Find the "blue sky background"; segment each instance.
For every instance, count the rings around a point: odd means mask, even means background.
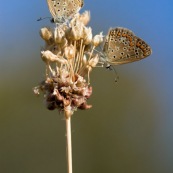
[[[172,56],[173,45],[172,41],[173,37],[173,1],[169,0],[160,1],[150,0],[141,1],[133,0],[113,0],[101,1],[95,0],[93,1],[85,0],[85,7],[80,11],[91,10],[91,22],[88,24],[92,27],[94,35],[102,31],[106,34],[110,27],[122,26],[130,29],[138,36],[144,39],[153,48],[153,54],[146,59],[135,63],[115,67],[120,77],[119,83],[115,85],[113,80],[114,78],[113,74],[102,69],[96,69],[91,76],[91,82],[93,86],[94,92],[90,102],[94,106],[91,110],[83,112],[76,112],[72,121],[73,131],[73,148],[74,170],[76,173],[81,172],[90,172],[149,173],[169,173],[173,172],[173,152],[172,148],[173,144],[173,62],[173,54]],[[58,112],[50,112],[45,109],[42,103],[42,98],[36,98],[32,93],[32,87],[38,84],[44,78],[44,65],[40,58],[40,49],[44,44],[39,35],[40,28],[44,26],[53,26],[47,19],[40,22],[35,21],[40,17],[50,16],[47,5],[45,0],[30,1],[24,0],[22,1],[12,0],[1,2],[0,11],[0,76],[1,80],[0,87],[0,96],[1,100],[0,109],[0,172],[7,173],[18,173],[23,172],[27,173],[48,172],[66,172],[65,153],[64,123],[62,116],[57,116]]]

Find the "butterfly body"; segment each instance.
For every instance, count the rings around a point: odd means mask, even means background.
[[[124,64],[140,60],[145,58],[150,55],[152,51],[149,45],[144,41],[140,38],[136,36],[135,35],[131,30],[125,28],[119,27],[113,29],[112,30],[111,28],[106,38],[103,49],[103,52],[105,56],[105,61],[109,64],[113,65],[117,65]]]
[[[53,19],[51,20],[56,23],[63,23],[67,21],[73,17],[83,6],[84,4],[83,0],[47,0],[47,5],[48,3],[49,10],[52,15]]]

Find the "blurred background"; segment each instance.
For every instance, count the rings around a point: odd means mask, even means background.
[[[75,173],[103,173],[107,172],[126,173],[172,173],[173,171],[173,98],[173,56],[171,52],[173,49],[172,37],[173,39],[173,0],[160,1],[150,0],[141,1],[137,0],[95,0],[93,1],[85,0],[85,7],[80,11],[91,10],[91,22],[88,24],[92,27],[94,35],[102,31],[105,35],[111,27],[123,26],[130,29],[138,36],[144,39],[153,48],[153,54],[144,60],[127,65],[115,66],[120,79],[116,85],[114,81],[114,73],[98,68],[92,72],[91,81],[93,88],[93,94],[89,102],[94,107],[87,111],[78,111],[73,115],[72,120],[73,154],[73,169]],[[55,26],[47,20],[37,22],[36,20],[40,17],[50,16],[47,5],[46,0],[24,0],[22,1],[12,0],[1,2],[0,9],[0,124],[0,172],[5,173],[45,173],[49,172],[53,173],[57,172],[66,173],[66,157],[65,122],[62,115],[55,111],[48,111],[44,106],[42,96],[36,97],[31,90],[35,86],[44,78],[44,73],[45,67],[40,58],[40,51],[44,43],[39,35],[40,28],[44,26]]]

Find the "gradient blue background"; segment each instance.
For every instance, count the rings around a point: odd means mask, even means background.
[[[93,1],[85,0],[85,7],[80,11],[91,10],[91,21],[89,24],[93,29],[93,33],[96,34],[102,31],[106,34],[109,28],[119,26],[126,27],[134,31],[134,33],[144,39],[153,48],[153,54],[145,60],[130,64],[115,67],[120,77],[118,84],[114,84],[114,74],[98,68],[93,71],[91,78],[91,83],[93,87],[93,95],[89,102],[94,106],[90,111],[80,111],[76,112],[72,119],[73,143],[73,168],[75,173],[115,172],[120,173],[173,173],[173,167],[173,70],[173,45],[172,41],[173,37],[173,1],[169,0],[147,0],[143,1],[135,0],[95,0]],[[39,35],[40,27],[53,25],[47,20],[39,22],[35,21],[40,17],[50,16],[45,0],[24,0],[22,1],[12,0],[10,1],[2,1],[0,7],[0,122],[0,172],[5,173],[29,173],[66,172],[65,139],[65,123],[62,115],[59,115],[57,111],[51,112],[46,110],[42,101],[42,97],[38,98],[33,95],[32,91],[32,87],[37,85],[44,77],[44,64],[40,58],[40,49],[44,44]]]

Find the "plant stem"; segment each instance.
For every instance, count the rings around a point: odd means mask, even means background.
[[[67,157],[67,164],[68,168],[67,166],[68,172],[66,173],[72,173],[72,148],[71,133],[71,117],[67,117],[69,118],[66,118],[66,132],[67,146],[66,145],[67,149],[66,147]]]

